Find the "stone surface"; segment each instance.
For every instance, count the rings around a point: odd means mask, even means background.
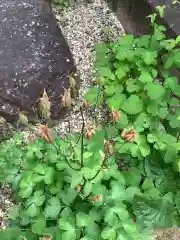
[[[13,123],[17,121],[19,111],[24,111],[30,113],[36,113],[37,102],[42,95],[45,88],[52,105],[51,106],[51,113],[52,119],[58,119],[63,115],[64,109],[61,103],[61,97],[68,86],[69,74],[77,72],[73,60],[72,55],[66,42],[47,1],[37,0],[4,0],[0,2],[0,56],[0,116],[5,118],[9,122]]]
[[[158,23],[166,26],[167,30],[166,33],[167,37],[177,37],[180,33],[180,4],[176,3],[178,4],[173,5],[172,2],[174,0],[140,0],[136,1],[132,0],[107,0],[107,1],[117,15],[121,22],[124,28],[127,33],[131,33],[135,35],[139,35],[146,34],[150,33],[151,29],[150,27],[149,20],[147,16],[155,12],[156,12],[156,6],[160,5],[166,5],[165,14],[164,18],[163,19],[158,16]]]
[[[164,11],[164,20],[166,24],[171,30],[172,34],[174,34],[174,36],[176,36],[180,35],[180,2],[175,4],[173,4],[173,0],[146,0],[148,4],[152,7],[155,12],[156,10],[156,6],[160,6],[165,5],[166,7]]]

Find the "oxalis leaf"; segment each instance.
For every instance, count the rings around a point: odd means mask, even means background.
[[[143,109],[143,103],[141,99],[140,100],[139,96],[135,95],[131,95],[124,103],[121,107],[122,109],[122,110],[131,115],[134,115],[140,113]]]
[[[34,185],[32,178],[32,176],[26,176],[28,177],[24,177],[21,181],[19,187],[20,185],[20,191],[19,193],[22,198],[27,198],[31,196],[29,195],[31,195],[33,191]]]
[[[144,90],[147,90],[147,93],[150,98],[154,100],[157,99],[161,98],[164,94],[165,92],[165,90],[162,86],[161,87],[159,83],[155,83],[149,82],[151,83],[147,83],[144,88]]]
[[[40,208],[34,203],[33,203],[28,206],[30,207],[28,207],[26,212],[29,217],[36,217],[40,212]]]
[[[34,220],[31,226],[32,227],[32,231],[35,233],[39,234],[43,234],[46,227],[46,221],[44,217],[45,216],[40,216],[40,217]]]
[[[114,229],[111,227],[105,227],[101,233],[102,240],[103,239],[111,240],[109,239],[114,240],[116,239],[116,233],[115,229]]]
[[[91,217],[88,215],[82,212],[78,212],[76,215],[76,223],[78,227],[84,227],[89,225],[92,221]]]
[[[70,218],[60,218],[59,221],[59,227],[61,230],[70,231],[71,232],[75,230],[74,227],[74,220]]]
[[[44,211],[46,218],[53,218],[53,219],[57,217],[59,213],[61,208],[61,204],[58,198],[57,197],[53,197],[49,199],[46,206]]]

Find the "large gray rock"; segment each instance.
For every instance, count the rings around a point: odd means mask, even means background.
[[[51,109],[51,119],[59,119],[64,113],[64,108],[61,102],[61,97],[64,93],[64,89],[68,88],[68,75],[76,72],[71,53],[59,27],[48,3],[48,1],[36,0],[4,0],[0,2],[0,115],[8,121],[12,123],[17,121],[19,111],[33,112],[36,109],[38,100],[42,95],[45,88],[52,104]]]

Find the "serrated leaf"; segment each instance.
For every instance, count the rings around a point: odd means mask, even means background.
[[[143,109],[143,103],[141,99],[136,95],[131,95],[124,103],[121,108],[122,108],[122,110],[131,115],[134,115],[140,113]]]
[[[46,206],[44,210],[44,215],[45,213],[46,218],[51,218],[53,219],[57,217],[61,209],[61,205],[60,201],[57,197],[53,197],[49,199]]]
[[[145,87],[144,86],[144,90],[147,90],[148,96],[153,100],[159,99],[160,98],[164,95],[165,91],[165,90],[162,86],[161,87],[159,83],[147,83]]]

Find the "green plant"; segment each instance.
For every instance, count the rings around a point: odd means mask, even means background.
[[[16,171],[14,176],[9,181],[13,186],[19,204],[13,209],[9,216],[10,226],[16,227],[7,230],[6,235],[12,239],[13,231],[21,236],[25,236],[29,239],[36,239],[43,234],[44,238],[50,235],[55,239],[122,239],[141,239],[138,228],[135,222],[135,218],[131,204],[135,195],[142,196],[142,191],[138,187],[141,177],[140,171],[132,167],[124,173],[117,170],[114,153],[109,151],[111,144],[105,134],[108,134],[108,129],[96,131],[92,138],[88,139],[80,135],[69,135],[66,139],[55,137],[52,145],[42,139],[38,139],[24,147],[19,147],[20,157],[19,166],[21,166],[21,171]],[[128,181],[128,175],[133,176],[133,181]],[[125,142],[121,139],[121,146]],[[20,226],[23,230],[15,228]],[[145,229],[143,234],[147,234]],[[103,143],[106,138],[106,144]]]
[[[73,3],[74,5],[74,0],[51,0],[51,4],[55,6],[55,7],[62,8],[68,7],[72,5]]]
[[[24,146],[19,138],[2,143],[0,147],[2,180],[10,183],[15,194],[16,205],[9,215],[9,229],[0,232],[1,238],[10,240],[25,239],[31,240],[39,239],[48,240],[52,239],[89,240],[135,240],[151,237],[152,228],[179,226],[180,222],[180,177],[179,108],[180,89],[177,77],[170,75],[170,69],[178,69],[180,65],[180,52],[178,48],[180,37],[174,40],[166,40],[164,34],[165,28],[156,24],[156,13],[150,17],[153,30],[153,34],[135,38],[131,35],[127,35],[120,38],[119,42],[110,44],[101,44],[97,46],[96,66],[98,70],[98,86],[90,88],[85,97],[85,107],[96,106],[106,103],[110,113],[110,119],[101,129],[85,128],[83,113],[83,108],[80,109],[83,123],[81,134],[70,134],[64,137],[58,137],[46,126],[41,127],[41,137],[37,138]]]

